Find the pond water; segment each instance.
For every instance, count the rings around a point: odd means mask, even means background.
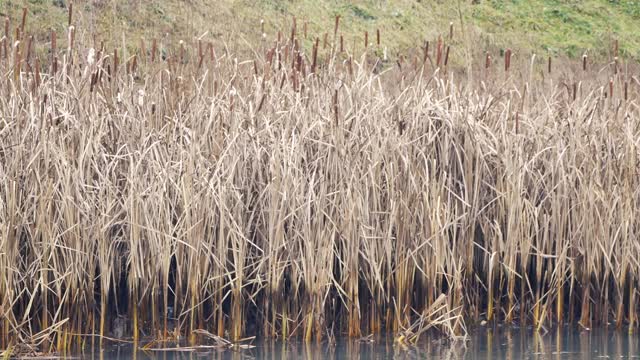
[[[332,345],[325,343],[314,343],[306,344],[300,341],[274,341],[268,340],[254,341],[255,348],[240,350],[175,351],[150,352],[139,350],[135,351],[131,345],[110,346],[101,352],[84,354],[80,357],[104,360],[123,359],[159,359],[163,360],[192,359],[321,359],[325,360],[336,359],[515,359],[640,359],[640,347],[638,334],[610,329],[602,329],[590,331],[581,331],[572,327],[562,327],[543,334],[536,334],[532,329],[508,328],[476,328],[466,342],[451,342],[436,338],[424,338],[415,346],[408,347],[394,344],[393,338],[381,336],[370,342],[343,339]]]

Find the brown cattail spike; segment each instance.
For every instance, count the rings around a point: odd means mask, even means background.
[[[8,17],[5,18],[4,27],[5,36],[8,40],[10,36],[10,21]]]
[[[338,28],[339,30],[339,25],[340,15],[336,15],[335,19],[334,32],[334,37],[337,36]]]
[[[442,45],[443,47],[442,39],[440,36],[438,39],[436,51],[436,65],[439,67],[441,65],[442,55]]]
[[[490,52],[486,52],[485,65],[485,69],[489,69],[491,65],[491,57],[489,53]]]
[[[312,55],[312,61],[311,72],[315,74],[317,62],[318,49],[319,45],[319,40],[317,37],[313,46]]]
[[[365,51],[367,50],[368,46],[368,31],[365,31],[364,36],[364,45]]]
[[[209,46],[208,44],[210,55],[211,61],[214,65],[216,61],[216,55],[215,50],[213,44],[214,43],[209,42]]]
[[[152,63],[155,62],[156,55],[157,49],[157,40],[155,39],[153,39],[152,42],[151,55],[151,61]]]
[[[629,85],[628,81],[625,81],[624,86],[624,100],[627,101],[628,99],[628,85]]]
[[[445,68],[448,64],[449,56],[450,47],[451,46],[447,45],[445,55],[444,64]]]
[[[548,73],[550,74],[552,70],[552,59],[550,55],[548,58]]]
[[[449,40],[452,41],[453,39],[453,29],[454,27],[453,22],[450,22],[449,33]]]
[[[142,60],[145,64],[146,62],[147,56],[146,45],[143,37],[140,40],[140,46],[141,62]]]
[[[584,54],[582,58],[582,67],[584,72],[588,71],[587,70],[587,60],[588,58],[586,54]]]
[[[68,17],[68,26],[71,26],[72,22],[73,8],[73,1],[71,1],[69,2]]]
[[[338,99],[338,92],[337,88],[334,92],[333,101],[333,108],[335,125],[336,127],[339,125],[339,121],[338,116],[339,116]]]
[[[612,100],[613,99],[614,91],[614,82],[613,78],[610,78],[609,83],[609,96]]]
[[[25,7],[24,6],[23,11],[21,25],[20,24],[21,33],[24,34],[24,30],[25,30],[27,14],[27,8]]]
[[[380,33],[380,29],[377,29],[376,32],[376,43],[377,47],[380,47],[381,41]]]
[[[41,81],[40,70],[40,63],[39,58],[36,57],[35,62],[35,86],[36,88],[40,86]]]
[[[505,52],[505,71],[508,72],[510,68],[511,57],[512,53],[511,49],[507,49]]]
[[[344,36],[342,35],[340,35],[340,53],[343,53],[344,51]]]
[[[429,41],[425,41],[424,51],[423,56],[423,63],[426,63],[429,57],[429,45],[430,47]]]
[[[293,44],[296,35],[297,27],[297,21],[295,16],[293,17],[291,33],[290,38],[290,43]]]

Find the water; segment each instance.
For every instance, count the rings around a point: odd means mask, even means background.
[[[563,327],[544,334],[537,334],[531,329],[479,328],[474,331],[466,342],[452,342],[436,338],[424,338],[415,346],[408,347],[394,344],[392,337],[377,337],[374,342],[365,342],[343,339],[332,345],[325,343],[314,343],[306,344],[297,340],[285,342],[267,340],[254,342],[255,348],[243,350],[217,350],[182,352],[175,351],[155,352],[134,351],[132,345],[111,346],[101,352],[85,354],[81,357],[103,360],[128,359],[190,360],[209,359],[320,359],[324,360],[339,359],[495,359],[640,359],[640,337],[636,334],[608,329],[581,331],[572,327]]]

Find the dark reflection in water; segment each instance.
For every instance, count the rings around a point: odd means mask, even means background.
[[[640,359],[639,337],[636,333],[606,329],[583,331],[569,327],[563,327],[544,334],[535,333],[532,329],[509,328],[477,328],[466,342],[452,342],[436,338],[425,338],[415,346],[407,347],[395,343],[391,337],[378,336],[374,342],[361,342],[344,339],[333,345],[325,343],[314,343],[306,344],[296,340],[287,342],[266,340],[254,342],[254,349],[198,352],[179,352],[175,351],[157,352],[134,351],[132,345],[112,346],[101,352],[85,353],[81,357],[102,360],[125,359],[193,360],[206,359],[263,359],[267,360],[300,359],[319,359],[323,360],[344,359],[525,359]]]

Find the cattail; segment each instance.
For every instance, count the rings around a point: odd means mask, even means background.
[[[508,72],[510,68],[511,57],[512,53],[511,49],[507,49],[505,52],[505,72]]]
[[[323,36],[323,49],[326,49],[328,45],[328,34],[325,32]]]
[[[140,41],[140,47],[141,59],[145,64],[147,60],[147,56],[146,45],[144,39],[145,38],[141,38]]]
[[[69,45],[68,43],[69,53],[71,53],[72,52],[74,48],[75,36],[75,28],[74,26],[70,26],[69,29]]]
[[[616,57],[618,56],[614,57],[613,67],[613,71],[614,75],[617,75],[618,73],[618,57]]]
[[[449,40],[452,41],[453,37],[453,30],[454,26],[453,22],[450,22],[449,31]]]
[[[90,48],[88,52],[87,59],[87,64],[90,66],[94,64],[95,60],[95,50],[94,48]]]
[[[142,107],[143,105],[144,107],[144,99],[145,95],[146,95],[144,90],[143,89],[139,89],[138,92],[138,106]]]
[[[134,54],[131,61],[131,65],[130,69],[131,73],[135,73],[137,69],[137,54]]]
[[[72,22],[73,8],[73,0],[72,0],[69,2],[68,17],[68,26],[71,26]]]
[[[20,42],[19,40],[15,42],[14,49],[15,47],[14,54],[14,76],[15,80],[17,80],[20,74],[21,70],[21,57],[20,46]]]
[[[264,23],[265,23],[264,19],[262,19],[260,20],[261,30],[261,34],[265,34],[265,28]]]
[[[339,25],[340,15],[336,15],[335,19],[334,32],[334,39],[337,35],[338,29],[339,29]]]
[[[353,60],[352,56],[349,56],[348,62],[347,62],[349,74],[352,77],[354,75],[353,66]]]
[[[25,34],[24,33],[24,32],[26,24],[27,12],[27,8],[25,7],[24,6],[23,11],[21,25],[20,24],[21,33]]]
[[[585,73],[587,70],[587,58],[588,60],[587,54],[583,54],[582,59],[582,68]]]
[[[335,126],[337,127],[339,124],[338,115],[339,117],[338,98],[338,89],[336,89],[334,90],[333,101],[333,106],[334,118]]]
[[[609,96],[612,100],[613,99],[614,91],[614,82],[613,78],[610,78],[609,83]]]
[[[51,54],[52,58],[51,60],[52,64],[52,68],[51,70],[54,75],[57,71],[57,54],[56,56],[57,48],[57,43],[56,34],[55,30],[51,30]]]
[[[364,36],[364,45],[365,51],[367,50],[368,46],[368,33],[369,32],[365,31]]]
[[[572,86],[572,95],[573,101],[575,101],[577,97],[577,83],[574,82]]]
[[[118,53],[118,52],[117,48],[114,48],[113,57],[113,68],[112,81],[116,78],[119,64]]]
[[[216,55],[215,50],[213,44],[214,43],[209,42],[209,50],[210,54],[211,62],[215,64],[216,62]]]
[[[440,36],[438,39],[436,51],[436,65],[439,67],[441,63],[442,57],[442,45],[443,47],[442,39]]]
[[[40,86],[41,81],[40,68],[40,63],[39,58],[36,57],[35,62],[35,86],[36,88]]]
[[[27,43],[26,48],[26,53],[25,60],[28,65],[30,63],[31,53],[32,44],[33,40],[33,36],[30,36]]]
[[[449,55],[450,47],[451,46],[447,45],[445,55],[444,64],[445,68],[448,64]]]
[[[624,100],[627,101],[628,99],[628,88],[629,82],[627,81],[625,81],[624,86]]]
[[[303,28],[304,38],[306,39],[308,38],[307,34],[308,30],[308,23],[306,20],[303,24]]]
[[[298,48],[299,44],[297,38],[293,40],[293,43],[291,64],[291,68],[294,69],[295,69],[295,67],[297,59]]]
[[[154,63],[155,61],[156,54],[157,50],[157,40],[155,39],[152,40],[151,57],[151,62]]]
[[[491,57],[489,53],[490,52],[486,52],[485,65],[485,69],[489,69],[491,66]]]
[[[379,47],[381,43],[380,30],[381,29],[376,29],[376,43],[377,47]]]
[[[292,73],[292,82],[293,90],[296,91],[297,91],[298,87],[298,71],[295,71],[295,69]]]
[[[618,39],[615,39],[614,42],[614,51],[613,53],[615,58],[617,58],[619,55],[619,44]]]
[[[552,59],[550,55],[548,58],[548,73],[551,74],[552,70]]]
[[[313,46],[312,55],[312,61],[311,72],[315,74],[317,62],[318,48],[319,44],[319,40],[317,37],[316,40]]]
[[[272,64],[273,57],[275,53],[276,50],[275,47],[267,51],[266,57],[267,61],[268,64]]]
[[[292,25],[291,33],[290,38],[290,43],[293,44],[296,34],[297,29],[296,31],[297,23],[295,15],[293,18]]]
[[[10,20],[7,16],[5,19],[4,27],[5,37],[8,41],[10,37],[9,31],[10,33]]]
[[[344,51],[344,36],[342,35],[340,35],[340,53],[343,53]]]
[[[429,57],[429,41],[425,41],[424,51],[423,58],[423,62],[426,63]]]
[[[180,47],[179,54],[179,58],[180,64],[184,64],[185,58],[185,51],[184,42],[185,41],[181,40],[179,42]]]

